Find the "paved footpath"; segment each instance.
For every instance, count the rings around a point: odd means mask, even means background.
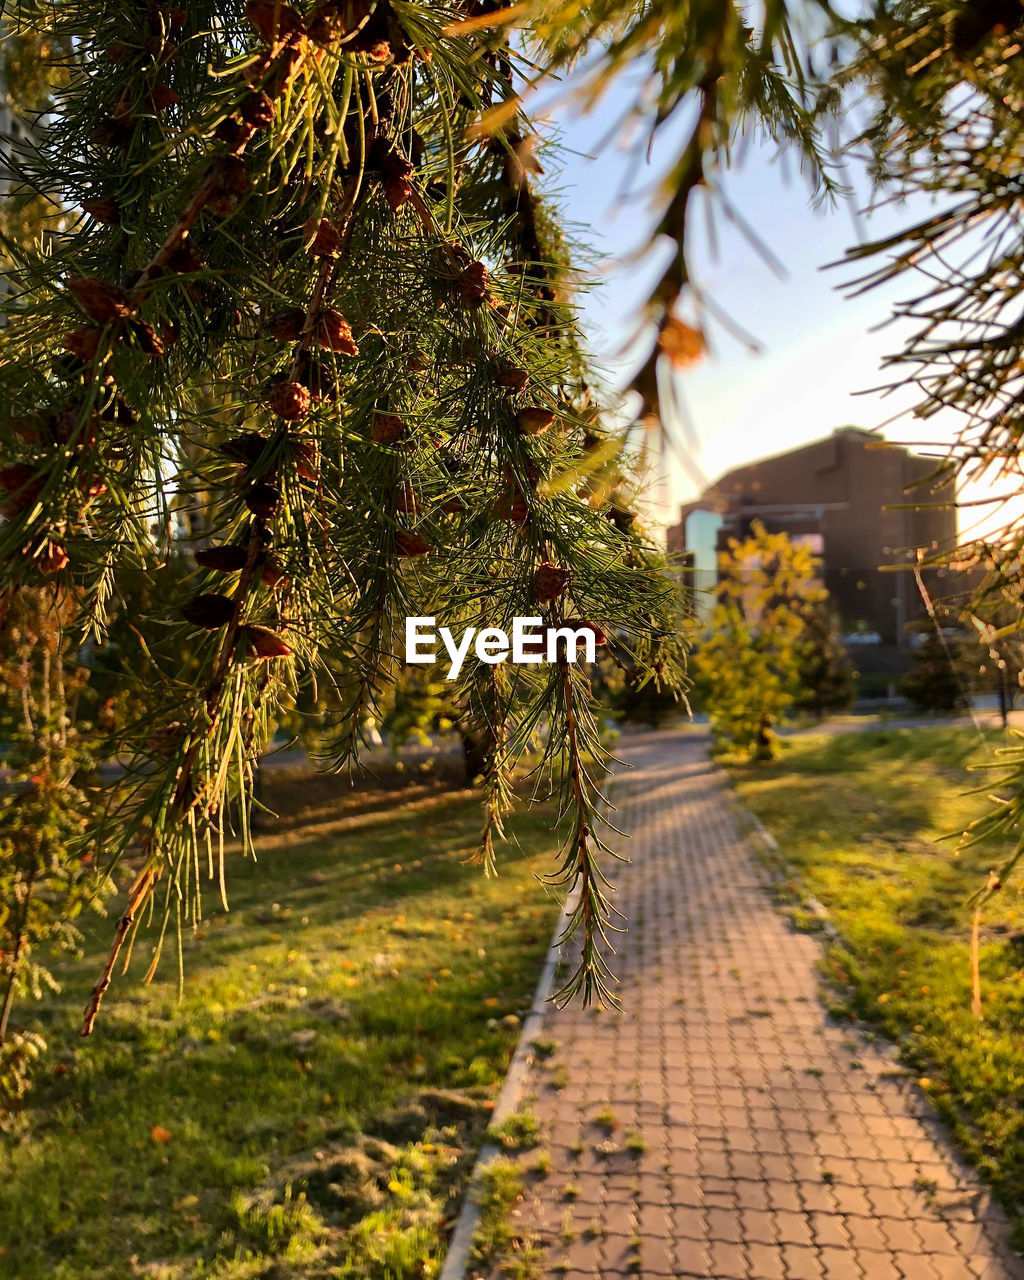
[[[552,1172],[532,1179],[519,1213],[523,1227],[535,1233],[546,1254],[540,1274],[577,1280],[626,1277],[701,1277],[715,1280],[1002,1280],[1024,1277],[1024,1263],[1006,1247],[1004,1216],[951,1154],[925,1103],[891,1058],[828,1018],[818,994],[819,940],[792,930],[770,899],[767,874],[746,835],[723,774],[708,762],[706,737],[662,732],[624,740],[621,753],[633,767],[615,780],[616,823],[630,833],[631,864],[617,869],[618,903],[631,922],[617,949],[623,1011],[566,1009],[546,1013],[542,1036],[558,1045],[551,1057],[537,1057],[527,1076],[522,1103],[542,1119]]]

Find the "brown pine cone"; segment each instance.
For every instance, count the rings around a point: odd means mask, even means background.
[[[196,274],[203,270],[205,264],[200,254],[192,242],[187,239],[171,252],[166,261],[166,269],[176,274]]]
[[[570,618],[560,625],[577,631],[585,629],[594,633],[596,648],[607,644],[607,636],[605,630],[598,624],[587,620],[576,618]]]
[[[247,507],[257,518],[265,520],[272,520],[277,514],[280,508],[281,491],[272,484],[261,482],[249,486],[245,493],[244,498]]]
[[[248,552],[246,547],[238,545],[221,545],[195,551],[195,560],[199,566],[218,572],[236,572],[244,568],[248,557]]]
[[[399,530],[395,536],[395,545],[397,554],[402,557],[411,558],[417,557],[429,553],[433,547],[420,535],[412,532]]]
[[[288,586],[289,580],[279,560],[274,555],[268,555],[264,560],[261,567],[261,582],[268,587],[273,589],[279,586]]]
[[[220,446],[221,452],[232,461],[248,466],[254,466],[260,461],[264,450],[268,443],[268,438],[256,432],[246,432],[227,440]]]
[[[53,421],[53,436],[57,442],[65,444],[74,439],[77,446],[81,448],[89,447],[96,443],[99,433],[95,416],[91,413],[83,421],[83,406],[78,403],[71,403],[64,406]]]
[[[304,246],[307,252],[313,256],[333,257],[337,252],[341,242],[340,232],[325,218],[317,219],[313,218],[307,221],[304,227]]]
[[[249,624],[242,628],[250,656],[258,660],[269,660],[291,656],[293,651],[284,639],[270,629],[260,626]]]
[[[279,0],[249,0],[246,6],[247,16],[262,38],[269,46],[303,33],[305,28],[302,18],[292,6]]]
[[[529,381],[529,373],[525,368],[511,367],[496,372],[495,381],[497,385],[510,390],[518,394],[524,390]]]
[[[413,191],[413,186],[411,180],[407,178],[385,178],[384,183],[384,191],[386,200],[390,209],[394,213],[399,211],[411,198]]]
[[[297,421],[304,417],[310,409],[311,397],[309,389],[300,383],[282,377],[272,381],[268,389],[266,402],[269,409],[277,416],[287,421]]]
[[[82,207],[95,221],[104,225],[118,225],[120,221],[120,210],[116,201],[110,197],[104,199],[86,200],[82,202]]]
[[[46,424],[42,418],[21,415],[9,419],[8,428],[11,435],[25,443],[34,444],[39,444],[47,440]]]
[[[157,81],[153,86],[150,95],[150,102],[155,110],[162,110],[180,104],[180,97],[178,93],[161,81]]]
[[[489,274],[486,265],[479,261],[471,261],[464,270],[457,283],[457,288],[460,298],[469,305],[478,305],[488,297]]]
[[[560,596],[563,592],[568,581],[569,575],[568,571],[548,562],[543,562],[534,573],[532,581],[533,589],[536,600],[540,603],[549,603]]]
[[[303,351],[297,374],[298,380],[309,390],[312,401],[334,400],[338,397],[335,379],[326,365],[311,358],[308,353]]]
[[[490,511],[491,517],[497,520],[504,520],[516,525],[525,525],[529,518],[529,506],[523,494],[510,490],[499,496],[492,506]]]
[[[627,533],[637,519],[637,513],[614,504],[606,514],[606,518],[621,532]]]
[[[334,352],[354,357],[360,352],[353,338],[350,324],[340,311],[333,309],[327,309],[320,314],[316,323],[315,338],[319,345]]]
[[[527,406],[520,411],[518,423],[521,431],[527,435],[539,434],[547,430],[553,423],[555,419],[554,411],[538,406]]]
[[[67,280],[67,287],[83,310],[97,323],[101,325],[111,324],[124,319],[132,314],[133,309],[123,289],[95,278],[79,277]]]
[[[156,357],[161,357],[164,353],[164,346],[154,327],[146,322],[133,320],[130,327],[140,347],[145,354]]]
[[[245,123],[259,130],[268,129],[273,125],[275,117],[275,106],[273,100],[264,91],[254,91],[245,98],[239,108],[239,114]]]
[[[407,429],[404,419],[396,414],[380,412],[376,412],[373,417],[371,432],[371,437],[374,442],[380,444],[387,444],[394,443],[402,439],[406,434]]]
[[[394,512],[401,514],[416,514],[420,508],[417,496],[411,485],[405,483],[397,490],[393,506]]]
[[[242,199],[249,189],[249,176],[244,162],[241,157],[230,155],[223,155],[216,158],[211,164],[208,175],[211,182],[211,189],[207,202],[207,206],[215,216],[225,218],[235,211]]]
[[[16,463],[0,469],[0,488],[10,495],[0,508],[0,514],[9,517],[13,517],[24,508],[34,505],[43,490],[45,477],[38,474],[36,468],[30,464]]]
[[[212,593],[205,593],[197,596],[181,609],[181,614],[185,620],[198,627],[214,631],[230,622],[234,614],[235,606],[233,601],[224,595]]]
[[[297,474],[302,478],[311,481],[317,480],[319,475],[319,450],[314,440],[301,438],[291,438],[290,444]]]
[[[268,319],[266,334],[274,340],[289,343],[298,341],[302,334],[305,320],[305,312],[300,308],[294,307],[277,312]]]
[[[102,330],[94,328],[79,328],[66,334],[62,341],[62,348],[70,353],[86,364],[91,363],[96,357],[102,335]]]
[[[68,566],[70,562],[66,549],[61,543],[48,540],[44,543],[40,554],[36,560],[37,566],[43,574],[50,575],[58,573]]]
[[[236,149],[251,136],[251,128],[230,115],[219,122],[214,130],[214,137],[227,144],[228,148],[232,150]]]

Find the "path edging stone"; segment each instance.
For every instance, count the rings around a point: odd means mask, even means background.
[[[534,1060],[532,1045],[541,1029],[546,1006],[554,988],[555,974],[559,963],[564,930],[578,900],[578,890],[573,890],[564,904],[547,951],[544,964],[507,1073],[489,1123],[489,1129],[500,1125],[514,1113],[520,1100],[526,1075]],[[501,1152],[499,1145],[485,1139],[479,1149],[438,1280],[465,1280],[475,1234],[481,1215],[480,1194],[487,1168]]]

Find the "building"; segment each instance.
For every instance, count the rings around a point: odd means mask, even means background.
[[[808,544],[822,561],[824,581],[836,607],[842,631],[876,633],[888,644],[905,643],[907,625],[927,612],[912,570],[919,557],[956,546],[956,519],[952,487],[936,480],[936,461],[887,444],[879,433],[843,426],[826,439],[731,470],[681,511],[679,524],[668,529],[668,546],[693,574],[698,612],[707,617],[717,577],[717,556],[731,538],[746,538],[757,519],[771,532],[783,532]],[[926,588],[935,600],[947,597],[964,585],[949,570],[929,570],[924,574]]]

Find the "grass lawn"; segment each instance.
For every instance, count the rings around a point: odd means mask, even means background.
[[[85,959],[62,971],[63,993],[40,1006],[20,1005],[22,1018],[37,1018],[52,1050],[49,1067],[0,1149],[0,1276],[14,1280],[162,1280],[339,1279],[392,1280],[436,1275],[445,1247],[445,1228],[463,1189],[540,969],[558,909],[535,876],[552,867],[551,811],[534,810],[513,820],[496,881],[466,863],[480,829],[479,795],[414,776],[402,789],[352,790],[344,780],[283,774],[269,776],[266,801],[280,816],[261,839],[259,864],[236,861],[229,883],[231,913],[221,915],[210,892],[211,917],[186,944],[184,1001],[178,1004],[173,954],[149,989],[138,982],[148,963],[140,945],[130,974],[112,987],[92,1040],[77,1038],[82,1010],[112,933],[113,921],[90,921]]]
[[[1014,878],[985,910],[980,962],[984,1018],[979,1023],[971,1011],[970,911],[964,904],[1007,850],[970,848],[957,856],[954,843],[940,837],[963,829],[987,802],[984,796],[963,794],[992,775],[967,773],[967,762],[986,759],[1003,736],[991,732],[983,745],[972,730],[921,728],[785,740],[782,760],[771,765],[732,770],[740,798],[778,839],[792,901],[812,893],[827,909],[841,938],[828,949],[826,964],[838,1013],[863,1019],[899,1043],[903,1058],[951,1126],[966,1153],[1011,1207],[1024,1205],[1024,878]],[[811,928],[816,918],[796,906],[793,915]]]

